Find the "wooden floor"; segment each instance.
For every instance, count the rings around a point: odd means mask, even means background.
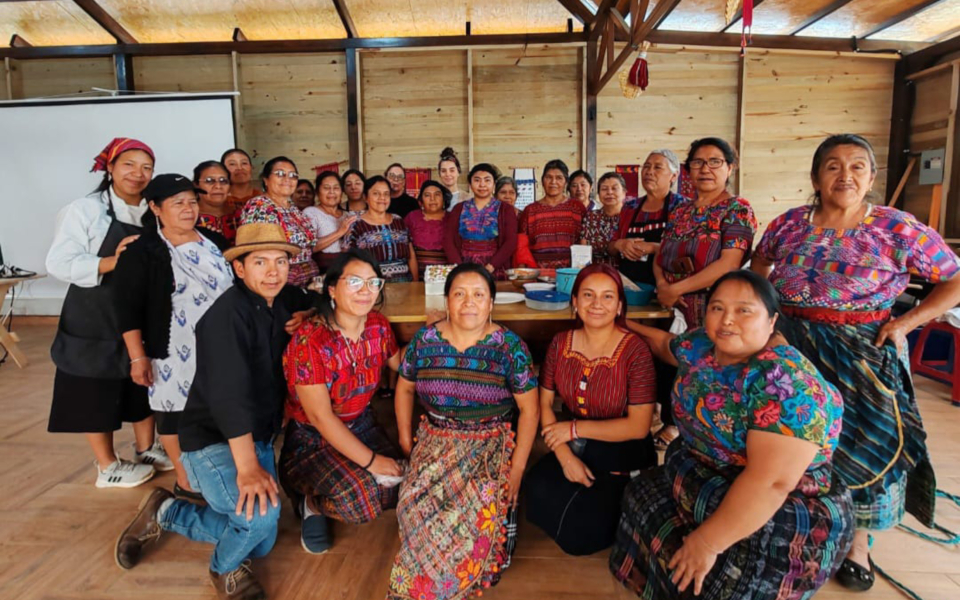
[[[129,490],[102,490],[95,488],[91,453],[81,435],[49,435],[46,428],[54,369],[47,354],[55,329],[49,325],[18,326],[31,365],[21,371],[10,361],[0,367],[0,472],[4,484],[0,505],[0,600],[66,599],[215,599],[206,574],[211,547],[166,534],[135,570],[122,571],[113,563],[113,543],[152,484],[173,486],[172,474],[163,474],[141,488]],[[398,548],[397,528],[393,510],[376,522],[361,526],[335,525],[335,546],[326,556],[308,556],[300,547],[296,522],[286,502],[277,545],[268,557],[253,565],[273,600],[319,599],[362,600],[384,598],[391,562]],[[587,558],[568,558],[535,527],[522,522],[513,565],[505,574],[500,585],[484,594],[484,599],[570,600],[626,599],[634,597],[618,585],[607,570],[606,551]],[[879,534],[873,556],[878,564],[928,600],[960,600],[960,549],[934,545],[897,530]],[[941,489],[960,493],[960,409],[949,405],[947,387],[919,377],[920,400]],[[817,598],[895,599],[903,597],[882,579],[868,594],[851,594],[831,582]],[[941,525],[960,532],[960,509],[942,504],[939,519]],[[128,426],[117,437],[117,447],[129,457],[132,435]]]

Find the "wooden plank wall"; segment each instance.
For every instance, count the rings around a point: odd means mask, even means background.
[[[579,66],[577,48],[524,47],[503,49],[477,49],[473,51],[474,101],[474,163],[487,162],[497,165],[506,175],[518,167],[536,167],[538,176],[544,163],[555,158],[563,159],[572,171],[582,166],[582,77]]]
[[[708,52],[678,48],[671,50],[652,50],[647,53],[651,85],[639,98],[624,98],[616,76],[598,96],[597,135],[597,168],[600,173],[615,169],[616,164],[642,164],[651,149],[666,148],[672,150],[683,160],[692,140],[707,136],[720,136],[735,145],[738,89],[738,53],[731,51]],[[633,63],[631,59],[623,69],[629,69]]]
[[[435,169],[440,150],[449,144],[459,152],[465,171],[478,162],[491,162],[506,172],[515,167],[541,167],[548,159],[563,158],[572,169],[582,167],[584,91],[579,47],[476,48],[470,51],[459,49],[359,53],[361,152],[366,172],[377,173],[392,162]],[[886,165],[894,61],[878,57],[750,51],[747,58],[743,87],[743,195],[752,202],[763,224],[790,207],[806,201],[811,192],[808,173],[814,148],[829,133],[851,131],[867,136],[878,150],[878,164]],[[650,51],[650,89],[636,100],[622,97],[616,77],[598,97],[597,169],[604,172],[619,163],[639,164],[651,149],[668,146],[683,158],[691,140],[713,134],[737,144],[738,122],[739,56],[735,50],[660,47]],[[240,55],[235,69],[241,95],[238,137],[258,163],[280,153],[290,155],[304,174],[315,165],[336,161],[345,169],[349,155],[346,115],[347,95],[343,53],[288,55]],[[231,56],[139,57],[133,63],[137,90],[214,91],[235,89]],[[15,61],[15,98],[114,86],[111,59],[73,61]],[[934,114],[923,93],[918,100],[919,115]],[[883,173],[876,180],[882,194]]]
[[[311,174],[313,167],[332,162],[339,162],[342,171],[348,168],[349,150],[347,119],[345,55],[341,53],[320,54],[242,55],[239,59],[239,86],[243,105],[240,139],[245,140],[246,148],[259,162],[282,154],[296,161],[300,173]]]
[[[949,68],[936,74],[915,81],[915,105],[911,118],[909,147],[912,152],[919,153],[923,151],[946,147],[950,109],[950,91],[952,72]],[[897,205],[914,214],[925,223],[929,221],[932,186],[919,184],[919,162],[914,168],[903,193],[902,202]]]
[[[807,202],[813,192],[809,174],[814,150],[827,135],[838,133],[856,133],[868,139],[875,149],[879,170],[873,188],[884,201],[895,60],[841,56],[750,52],[747,57],[744,87],[744,138],[742,146],[743,194],[754,206],[761,229],[773,218],[791,208]]]
[[[332,162],[339,162],[343,171],[348,167],[349,153],[346,121],[345,56],[341,53],[326,54],[242,55],[237,59],[237,70],[241,118],[238,124],[238,142],[254,156],[255,170],[264,161],[281,154],[293,159],[304,174],[311,175],[311,167]],[[134,62],[135,86],[139,91],[234,91],[233,63],[230,55],[158,57],[137,57]]]
[[[438,51],[388,52],[365,52],[360,54],[360,109],[362,121],[363,155],[364,172],[381,174],[390,163],[399,162],[408,167],[432,168],[434,178],[438,177],[437,166],[440,153],[447,145],[457,151],[463,166],[467,165],[468,127],[466,50],[443,50]]]
[[[11,82],[14,99],[51,96],[87,92],[96,87],[107,89],[116,89],[116,80],[112,57],[99,58],[11,60]]]

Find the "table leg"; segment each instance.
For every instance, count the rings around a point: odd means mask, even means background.
[[[9,317],[0,319],[0,346],[4,347],[9,353],[18,367],[23,368],[28,364],[27,358],[19,348],[17,343],[19,340],[14,333],[7,331],[6,326],[7,321]],[[0,304],[5,297],[11,285],[0,285]]]

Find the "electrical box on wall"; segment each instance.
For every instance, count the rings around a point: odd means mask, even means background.
[[[945,149],[941,148],[933,150],[923,151],[921,155],[919,177],[919,183],[922,185],[935,185],[943,183],[943,174],[945,155]]]

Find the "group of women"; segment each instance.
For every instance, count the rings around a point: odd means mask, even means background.
[[[207,308],[234,282],[222,252],[241,223],[278,223],[298,252],[290,258],[290,284],[304,286],[325,272],[315,310],[285,324],[293,336],[284,356],[288,416],[278,476],[301,521],[301,544],[310,553],[325,553],[334,543],[328,519],[361,524],[396,506],[402,545],[391,570],[388,598],[457,598],[496,584],[511,561],[521,489],[528,518],[569,554],[589,554],[611,547],[610,568],[618,580],[644,598],[707,597],[808,598],[832,575],[850,589],[868,589],[874,579],[867,534],[897,525],[907,510],[932,525],[935,483],[905,354],[905,334],[960,302],[957,257],[937,233],[904,212],[869,202],[878,165],[865,139],[847,134],[828,137],[816,151],[811,168],[814,201],[774,219],[753,251],[757,223],[749,203],[727,191],[737,153],[718,137],[694,141],[684,164],[698,192],[690,199],[673,192],[682,165],[670,150],[654,150],[641,168],[642,197],[626,203],[623,178],[610,172],[597,180],[599,208],[590,211],[592,178],[551,160],[542,171],[543,198],[516,214],[516,185],[486,163],[469,171],[471,197],[455,189],[461,166],[450,148],[440,156],[440,180],[422,184],[416,208],[401,216],[393,209],[407,202],[393,164],[385,177],[321,172],[314,184],[300,179],[295,163],[283,156],[268,160],[261,174],[262,192],[251,184],[249,155],[238,149],[197,167],[192,179],[176,175],[152,177],[153,151],[137,140],[115,139],[96,160],[107,173],[99,190],[61,213],[47,269],[72,284],[52,353],[57,367],[50,430],[87,432],[99,466],[98,486],[141,484],[158,468],[177,469],[176,495],[200,502],[179,465],[175,424],[195,372],[193,329]],[[491,319],[497,280],[510,265],[568,266],[570,245],[583,242],[594,246],[594,264],[581,270],[572,288],[575,327],[554,337],[538,370],[524,340]],[[387,283],[420,278],[426,264],[458,263],[445,282],[446,316],[421,330],[401,349],[387,320],[377,310]],[[634,281],[656,284],[658,302],[681,312],[687,329],[679,335],[627,320],[622,273]],[[371,404],[385,369],[400,373],[394,400],[398,440],[387,435]],[[678,433],[658,468],[651,422],[667,388],[670,396],[662,416]],[[890,311],[912,275],[936,284],[926,299],[898,317]],[[125,464],[112,453],[112,433],[124,421],[135,422],[137,461]],[[100,330],[93,332],[77,310],[94,310]],[[538,436],[547,454],[532,462]]]

